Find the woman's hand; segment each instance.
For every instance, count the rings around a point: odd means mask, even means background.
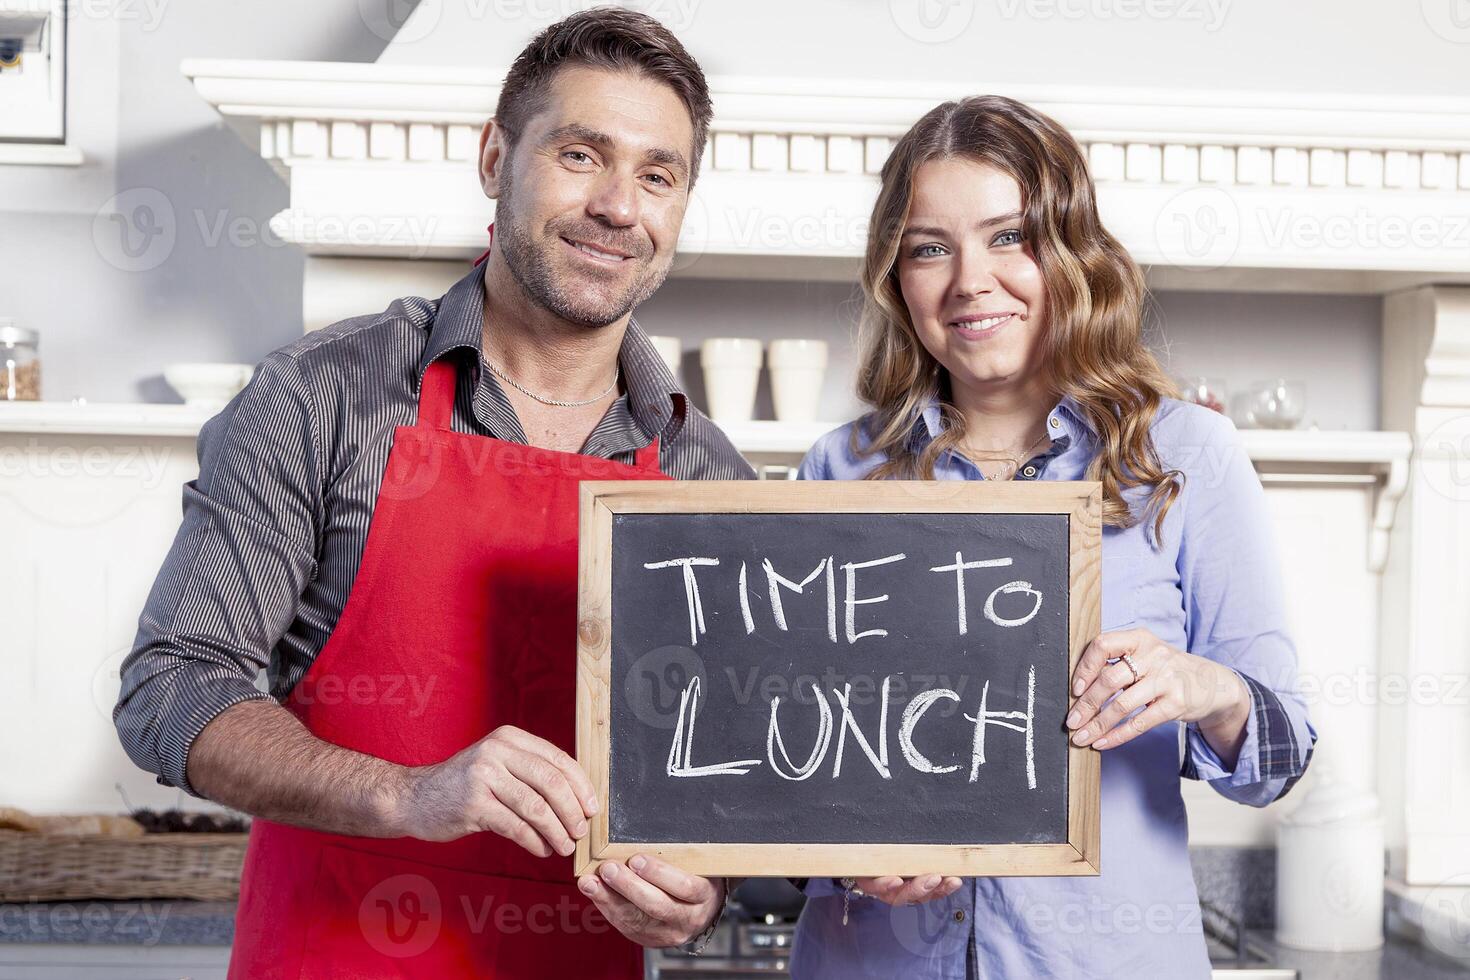
[[[944,898],[954,893],[964,883],[960,877],[932,874],[907,878],[896,876],[856,878],[856,889],[866,895],[880,900],[890,905],[910,905]]]
[[[1251,707],[1250,693],[1236,672],[1214,661],[1173,648],[1144,628],[1100,633],[1085,650],[1073,675],[1072,693],[1078,697],[1066,719],[1074,744],[1105,750],[1122,745],[1162,723],[1175,720],[1197,723],[1201,732],[1229,767],[1234,765]],[[1125,655],[1132,662],[1133,671],[1124,660]],[[1142,712],[1126,717],[1141,706]]]
[[[592,900],[610,923],[629,939],[646,947],[660,948],[680,945],[698,936],[721,911],[725,898],[724,881],[691,875],[651,856],[635,855],[625,863],[604,860],[596,873],[579,877],[579,889]]]

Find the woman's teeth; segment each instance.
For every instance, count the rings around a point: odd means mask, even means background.
[[[952,325],[965,329],[972,330],[983,330],[991,328],[1011,318],[1012,314],[1004,314],[975,321],[957,322]]]

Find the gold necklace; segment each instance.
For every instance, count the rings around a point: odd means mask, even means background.
[[[966,451],[965,455],[975,461],[974,455],[978,455],[991,461],[997,458],[1008,465],[1008,474],[1002,478],[1012,481],[1021,463],[1028,459],[1041,444],[1049,439],[1049,433],[1043,432],[1042,436],[1025,449],[1018,457],[998,451]]]

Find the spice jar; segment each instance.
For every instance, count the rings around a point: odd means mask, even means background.
[[[38,355],[39,336],[37,332],[17,326],[12,318],[0,318],[0,399],[11,401],[40,401],[40,361]]]

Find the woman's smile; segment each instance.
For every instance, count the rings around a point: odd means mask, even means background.
[[[1019,319],[1024,322],[1025,316],[1011,312],[994,314],[968,314],[948,323],[948,327],[952,329],[956,335],[965,340],[974,341],[984,341],[994,336],[1007,326]]]

